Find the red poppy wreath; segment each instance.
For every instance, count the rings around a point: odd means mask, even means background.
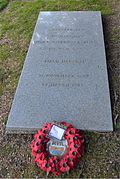
[[[79,162],[84,153],[84,140],[83,136],[81,136],[80,130],[75,128],[70,124],[65,122],[52,122],[54,123],[49,123],[44,125],[42,129],[38,130],[38,133],[34,135],[34,139],[31,144],[32,154],[34,158],[34,161],[40,169],[47,172],[47,174],[52,173],[57,176],[58,175],[59,175],[63,172],[67,172],[72,169],[74,169],[75,165]]]

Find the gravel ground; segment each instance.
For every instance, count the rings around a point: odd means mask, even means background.
[[[63,175],[60,177],[79,178],[120,178],[120,170],[119,166],[120,158],[119,146],[120,142],[120,77],[120,17],[120,1],[115,1],[115,3],[112,2],[113,10],[112,15],[107,16],[103,17],[104,28],[106,48],[107,54],[107,60],[109,77],[112,105],[113,117],[115,129],[114,133],[104,133],[104,134],[84,132],[86,140],[86,147],[85,156],[83,160],[80,164],[75,171],[68,175]],[[13,95],[10,91],[5,91],[0,98],[0,133],[1,131],[0,140],[0,178],[18,178],[22,177],[29,178],[38,178],[45,177],[44,172],[40,171],[33,163],[33,161],[29,147],[29,145],[33,137],[32,135],[5,135],[5,125],[10,108],[13,99]]]

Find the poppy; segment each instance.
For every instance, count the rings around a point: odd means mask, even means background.
[[[72,159],[71,157],[70,159],[69,155],[67,158],[68,162],[67,162],[70,168],[73,169],[74,167],[74,163]]]
[[[34,146],[32,149],[32,155],[35,156],[36,156],[37,152],[38,149],[39,151],[39,146]]]
[[[35,142],[34,140],[33,140],[30,145],[31,150],[34,146]]]
[[[69,136],[68,140],[69,146],[71,145],[78,144],[76,145],[81,146],[84,141],[83,137],[82,139],[81,139],[78,134],[71,134],[73,135]]]
[[[46,136],[45,135],[45,132],[44,134],[42,130],[38,130],[38,135],[42,137]]]
[[[36,151],[32,150],[32,154],[35,158],[36,154]]]
[[[66,164],[68,163],[64,163],[60,168],[61,173],[62,172],[66,172],[70,170],[70,167]]]
[[[35,134],[34,137],[34,139],[37,139],[38,134]]]
[[[67,136],[71,136],[72,134],[72,137],[74,133],[75,134],[76,133],[76,129],[72,127],[71,127],[67,129],[65,133]]]
[[[55,176],[58,176],[62,173],[61,172],[59,169],[59,163],[57,163],[53,169],[52,171]]]
[[[77,151],[79,150],[72,150],[69,152],[69,156],[74,160],[81,157],[81,154]]]
[[[68,172],[66,171],[70,170],[70,168],[67,163],[67,159],[66,158],[61,160],[60,159],[59,165],[61,173],[62,172]]]
[[[42,165],[41,163],[41,168],[44,172],[45,171],[49,173],[52,169],[52,168],[48,162],[47,160],[43,160]]]
[[[52,166],[53,170],[56,166],[57,168],[58,162],[58,160],[56,156],[52,156],[48,161],[48,163]]]
[[[42,129],[43,132],[43,128],[45,130],[50,130],[53,124],[49,123],[47,124],[45,124]]]
[[[43,139],[43,136],[38,134],[37,133],[36,140],[34,141],[39,141],[40,143]]]
[[[78,148],[82,147],[81,146],[81,142],[79,140],[75,142],[73,142],[68,146],[71,148],[75,150],[75,151],[79,149]]]
[[[40,154],[36,154],[35,160],[34,160],[36,163],[44,160],[46,157],[45,153],[41,152]]]

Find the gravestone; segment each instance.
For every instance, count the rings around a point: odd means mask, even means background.
[[[103,34],[101,17],[101,13],[97,11],[95,12],[90,11],[74,12],[63,12],[41,12],[38,18],[27,55],[20,78],[9,116],[6,128],[8,133],[19,132],[33,132],[42,127],[43,123],[54,121],[65,121],[73,124],[74,126],[83,130],[106,131],[113,131],[109,91],[108,78],[107,72],[105,51]]]

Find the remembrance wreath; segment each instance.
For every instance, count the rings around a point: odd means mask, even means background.
[[[49,135],[48,135],[54,123],[48,123],[44,125],[42,129],[38,130],[38,133],[34,135],[34,139],[31,144],[32,154],[34,158],[34,162],[36,163],[38,167],[47,172],[47,174],[52,173],[57,176],[61,174],[61,172],[66,172],[70,170],[70,169],[74,169],[76,163],[77,164],[79,162],[84,153],[84,140],[83,136],[81,136],[80,130],[75,128],[70,124],[65,122],[59,122],[58,125],[64,128],[66,128],[65,132],[63,136],[63,140],[68,142],[67,143],[66,150],[62,156],[51,155],[50,151],[49,150],[49,144],[51,139],[50,139]],[[60,151],[62,149],[61,147]]]

